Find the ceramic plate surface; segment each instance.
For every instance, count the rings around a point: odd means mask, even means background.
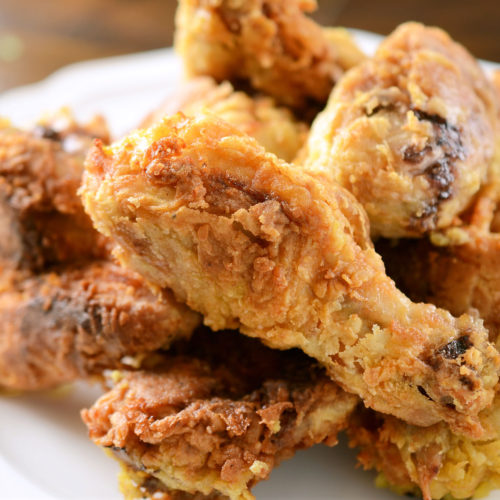
[[[79,409],[90,406],[101,393],[99,388],[78,383],[67,392],[0,397],[0,500],[26,499],[55,500],[123,500],[117,488],[117,465],[87,439],[86,429],[79,417]],[[108,118],[114,136],[118,137],[135,127],[147,113],[155,108],[181,82],[181,68],[179,60],[170,48],[150,52],[80,63],[61,69],[42,82],[6,92],[0,96],[0,116],[9,117],[15,125],[28,126],[42,114],[66,105],[72,108],[78,119],[88,119],[97,112]],[[355,451],[348,449],[344,438],[336,448],[318,446],[302,452],[273,471],[270,480],[260,483],[253,491],[258,500],[361,500],[394,500],[400,497],[374,487],[374,474],[356,469]],[[353,31],[362,49],[369,54],[373,53],[381,38],[368,32]],[[500,491],[489,496],[490,500],[500,500]],[[483,63],[488,70],[500,66],[493,63]]]

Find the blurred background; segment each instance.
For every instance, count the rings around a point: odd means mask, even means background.
[[[0,92],[12,87],[29,83],[42,79],[60,67],[77,61],[141,51],[164,47],[172,44],[176,0],[0,0]],[[387,35],[400,23],[410,19],[442,27],[463,44],[477,57],[500,62],[500,0],[318,0],[319,8],[314,17],[323,24],[359,28]]]

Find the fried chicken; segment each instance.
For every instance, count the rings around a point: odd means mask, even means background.
[[[286,161],[293,161],[306,140],[309,128],[306,123],[297,121],[287,108],[277,106],[272,98],[261,96],[252,97],[241,91],[236,92],[228,81],[218,85],[210,77],[198,77],[183,84],[181,88],[164,102],[162,106],[147,117],[141,124],[141,129],[150,126],[164,117],[180,111],[189,116],[194,116],[201,112],[210,112],[232,124],[240,130],[255,138],[266,150],[275,154]]]
[[[402,493],[415,493],[420,489],[426,499],[437,499],[450,495],[455,498],[475,496],[500,486],[500,398],[497,391],[492,407],[481,412],[480,417],[487,434],[479,440],[472,440],[453,434],[446,425],[440,424],[424,429],[412,426],[394,418],[361,409],[348,427],[352,445],[361,447],[359,458],[365,468],[374,468],[381,473],[380,482]],[[500,310],[500,221],[498,210],[499,192],[498,185],[491,184],[480,193],[473,206],[462,218],[461,225],[441,233],[433,233],[430,239],[389,241],[379,241],[376,248],[381,252],[389,274],[412,299],[428,301],[448,309],[454,314],[461,314],[473,308],[479,313],[490,333],[490,340],[499,346],[500,330],[499,314]],[[494,168],[498,169],[500,158],[498,154]]]
[[[316,9],[316,1],[310,0],[180,0],[176,20],[176,47],[183,60],[186,73],[189,77],[204,75],[214,77],[218,82],[228,80],[234,83],[248,83],[253,88],[264,92],[274,97],[280,102],[303,112],[322,107],[326,101],[332,87],[344,71],[342,64],[353,64],[362,58],[362,54],[356,52],[355,45],[348,37],[326,32],[304,14]]]
[[[0,387],[16,390],[36,390],[49,388],[78,379],[101,374],[104,369],[126,367],[127,360],[169,345],[174,339],[188,337],[199,322],[198,316],[175,300],[170,292],[166,291],[159,296],[153,294],[142,278],[110,262],[103,261],[76,268],[65,268],[18,280],[18,272],[12,272],[10,277],[3,276],[0,292],[0,323],[2,330],[0,337]]]
[[[257,482],[268,477],[272,469],[283,460],[291,457],[295,451],[322,442],[333,445],[337,442],[337,433],[346,425],[348,417],[356,405],[357,398],[341,390],[313,361],[299,351],[274,351],[235,332],[220,332],[201,331],[194,335],[189,344],[165,354],[147,371],[114,373],[116,383],[113,389],[97,401],[91,409],[82,412],[82,416],[89,429],[90,437],[99,445],[110,449],[129,470],[133,477],[142,477],[157,488],[179,490],[192,494],[201,493],[211,498],[252,499],[249,489]]]
[[[107,240],[95,231],[76,193],[81,181],[84,152],[91,142],[90,130],[77,126],[68,115],[60,115],[50,128],[48,122],[29,133],[7,128],[0,132],[0,226],[3,237],[0,241],[0,323],[2,330],[0,337],[0,386],[12,390],[35,390],[47,388],[100,373],[107,368],[124,367],[123,358],[132,358],[168,345],[175,338],[189,336],[199,322],[199,316],[175,300],[168,290],[156,296],[141,277],[110,262]]]
[[[107,141],[108,137],[101,122],[96,122],[87,127],[79,127],[68,114],[63,114],[52,118],[29,132],[6,127],[0,130],[0,264],[4,267],[40,272],[52,265],[81,262],[102,258],[107,255],[106,240],[93,229],[91,221],[83,210],[81,202],[76,193],[81,181],[84,156],[95,136]]]
[[[87,160],[82,192],[84,205],[99,230],[112,237],[119,246],[118,255],[123,262],[159,286],[172,288],[178,299],[204,315],[206,324],[213,329],[239,328],[244,334],[262,339],[269,346],[281,349],[297,347],[321,362],[344,389],[362,396],[366,405],[419,425],[429,425],[445,419],[455,430],[476,436],[482,435],[477,413],[491,403],[497,378],[498,355],[480,321],[466,315],[456,318],[432,305],[411,303],[385,274],[383,263],[371,244],[365,211],[350,194],[340,187],[314,178],[268,153],[251,138],[212,116],[189,118],[177,114],[145,131],[139,131],[108,148],[97,143]]]
[[[426,301],[447,309],[454,315],[459,315],[473,308],[478,310],[490,333],[491,338],[495,340],[500,332],[500,233],[500,215],[497,209],[498,194],[493,189],[487,189],[481,195],[465,218],[464,224],[444,233],[435,233],[432,238],[439,246],[426,239],[419,240],[379,241],[376,248],[382,255],[389,275],[396,281],[397,285],[415,301]]]
[[[424,500],[447,498],[465,498],[482,496],[492,489],[500,487],[500,397],[496,396],[491,407],[481,412],[481,422],[486,432],[482,438],[474,440],[455,434],[443,423],[424,428],[410,425],[396,418],[360,408],[350,423],[348,431],[351,445],[362,448],[357,458],[366,470],[374,468],[382,473],[378,479],[378,485],[387,486],[402,494],[423,495]]]
[[[494,136],[498,104],[491,84],[473,57],[443,31],[414,23],[408,23],[401,26],[380,44],[375,56],[355,68],[343,77],[333,91],[326,109],[318,116],[313,124],[307,145],[308,155],[304,164],[313,172],[331,175],[334,180],[352,192],[368,213],[373,237],[415,237],[436,229],[453,225],[456,217],[467,208],[483,184],[489,181],[489,170],[494,150]]]

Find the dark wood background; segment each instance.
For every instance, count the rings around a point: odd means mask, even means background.
[[[0,91],[19,85],[37,81],[62,66],[77,61],[152,49],[172,45],[173,19],[177,0],[0,0]],[[354,27],[386,34],[393,30],[398,24],[407,20],[415,20],[443,27],[456,39],[465,45],[477,57],[500,62],[500,0],[319,0],[319,9],[314,17],[324,24]]]

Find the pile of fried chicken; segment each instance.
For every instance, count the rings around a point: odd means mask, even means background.
[[[500,73],[486,75],[474,58],[441,30],[410,22],[397,28],[368,59],[344,29],[320,27],[306,15],[315,8],[315,0],[179,0],[176,43],[187,77],[179,89],[127,136],[112,143],[102,118],[80,126],[67,111],[47,118],[26,132],[4,124],[0,130],[0,277],[0,386],[8,390],[36,392],[80,379],[99,379],[108,392],[81,414],[92,440],[121,463],[120,487],[126,499],[253,499],[250,489],[296,451],[320,443],[335,446],[339,432],[346,430],[364,468],[379,471],[378,483],[404,494],[420,495],[425,499],[466,498],[500,486],[500,353]]]

